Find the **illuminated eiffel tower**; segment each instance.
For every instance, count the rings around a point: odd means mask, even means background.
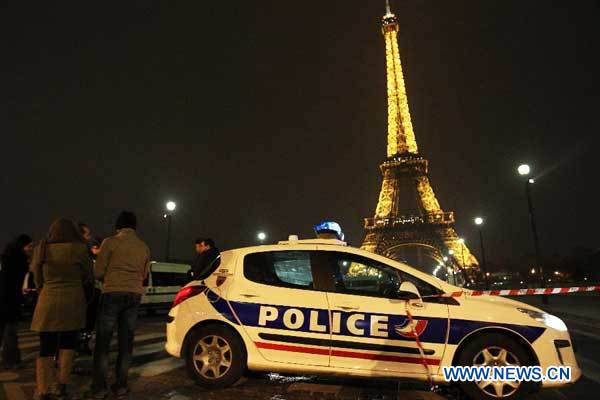
[[[365,219],[366,236],[361,248],[398,260],[405,261],[429,273],[439,265],[445,265],[437,275],[442,279],[447,272],[450,280],[463,281],[472,277],[479,271],[478,262],[454,230],[454,212],[444,212],[435,196],[428,177],[428,161],[419,154],[411,120],[398,47],[397,35],[399,30],[397,18],[390,10],[389,0],[386,3],[386,13],[382,19],[382,32],[385,39],[387,83],[388,115],[387,158],[380,167],[383,177],[382,186],[374,217]]]

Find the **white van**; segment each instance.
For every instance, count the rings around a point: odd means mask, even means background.
[[[170,263],[162,262],[152,262],[150,268],[149,274],[144,284],[146,292],[141,301],[141,307],[151,312],[160,309],[167,309],[171,306],[174,299],[179,290],[189,282],[191,278],[189,273],[191,266],[187,264]]]

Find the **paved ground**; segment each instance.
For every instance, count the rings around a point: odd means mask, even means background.
[[[418,383],[374,380],[320,378],[305,376],[284,376],[273,374],[255,376],[246,380],[236,387],[225,390],[209,391],[195,385],[187,378],[182,361],[172,358],[164,352],[164,315],[141,317],[137,331],[132,378],[132,388],[134,392],[133,399],[172,400],[215,399],[269,399],[274,400],[293,399],[358,399],[362,400],[411,399],[458,399],[457,394],[449,392],[431,393],[426,386]],[[574,340],[578,347],[578,358],[586,376],[574,385],[564,389],[543,391],[533,396],[534,400],[544,400],[574,398],[581,399],[596,399],[600,389],[600,346],[600,320],[589,317],[585,319],[567,313],[557,304],[550,304],[547,309],[560,315],[570,328]],[[25,364],[21,371],[0,371],[0,400],[24,400],[32,398],[34,390],[34,362],[38,347],[37,335],[27,331],[25,324],[19,336]],[[78,358],[76,375],[74,379],[77,389],[83,391],[89,383],[92,360],[88,357]],[[536,303],[536,299],[527,302]]]

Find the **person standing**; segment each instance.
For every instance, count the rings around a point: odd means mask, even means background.
[[[192,280],[202,280],[207,278],[220,264],[220,254],[219,250],[216,246],[214,240],[209,238],[202,239],[197,239],[195,242],[196,255],[192,262],[191,269]]]
[[[89,345],[89,344],[95,329],[97,314],[101,292],[101,290],[95,285],[95,281],[94,280],[84,287],[87,301],[86,316],[86,323],[84,328],[81,332],[77,350],[78,354],[89,355],[93,355]],[[91,228],[86,224],[82,222],[78,222],[78,227],[87,246],[90,259],[92,265],[96,257],[97,251],[99,244],[96,239],[93,238]]]
[[[22,290],[23,283],[26,275],[29,269],[29,256],[32,250],[32,238],[25,234],[21,234],[7,245],[2,254],[0,263],[0,346],[2,349],[2,367],[9,369],[18,367],[21,362],[20,352],[18,344],[17,326],[21,313],[21,306],[24,301]]]
[[[66,398],[79,332],[85,325],[86,302],[84,290],[84,285],[92,280],[92,270],[88,250],[76,225],[70,219],[60,218],[51,223],[47,237],[36,246],[31,265],[34,280],[39,292],[39,297],[31,323],[31,330],[39,333],[40,345],[39,356],[36,362],[36,376],[37,392],[40,399],[51,399],[49,389],[54,380],[53,366],[55,357],[58,357],[58,398]]]
[[[87,398],[102,399],[107,398],[109,394],[107,383],[108,367],[108,355],[113,332],[118,325],[118,354],[116,368],[116,382],[110,388],[117,398],[127,397],[129,393],[128,382],[128,372],[132,356],[135,326],[142,295],[144,291],[143,282],[149,272],[150,258],[150,252],[148,246],[136,235],[137,219],[134,213],[127,211],[122,211],[118,217],[115,226],[117,234],[106,239],[101,244],[94,269],[96,278],[104,281],[97,324],[97,332],[94,353],[94,366],[92,386]]]

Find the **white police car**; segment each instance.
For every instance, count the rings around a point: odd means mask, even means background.
[[[172,356],[186,358],[188,374],[199,383],[209,387],[223,387],[236,383],[247,370],[371,377],[412,378],[443,383],[442,367],[456,365],[508,365],[571,366],[573,382],[581,376],[567,328],[561,320],[529,305],[499,297],[441,297],[437,295],[460,289],[406,265],[344,244],[336,239],[288,240],[278,244],[223,251],[219,269],[203,282],[191,282],[178,293],[168,317],[166,349]],[[464,382],[461,387],[472,398],[513,398],[535,388],[533,383]],[[545,381],[542,386],[555,386],[562,383]],[[421,351],[416,343],[417,336],[422,346]]]

